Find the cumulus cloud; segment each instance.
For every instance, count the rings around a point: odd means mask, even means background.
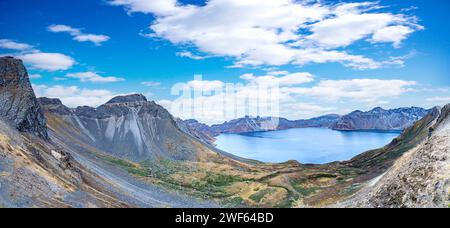
[[[180,9],[177,5],[177,0],[150,0],[152,1],[146,0],[113,0],[109,4],[120,6],[124,6],[130,14],[131,13],[135,12],[152,13],[158,15],[172,15],[180,11]]]
[[[107,83],[124,81],[126,79],[122,78],[113,76],[101,76],[94,72],[81,72],[77,73],[71,73],[67,74],[67,77],[71,78],[75,78],[80,80],[82,82],[104,83]]]
[[[29,50],[33,48],[33,46],[25,43],[20,43],[7,39],[0,39],[0,48],[14,50],[20,51]]]
[[[206,55],[231,57],[235,59],[234,67],[269,65],[279,66],[288,64],[303,65],[311,63],[320,63],[337,62],[349,67],[359,69],[374,69],[396,63],[383,60],[375,60],[362,55],[351,54],[343,49],[359,41],[367,41],[368,46],[372,43],[391,43],[397,48],[413,32],[424,28],[416,23],[417,18],[399,13],[380,11],[383,7],[377,2],[343,3],[333,4],[320,1],[268,0],[265,1],[253,0],[242,1],[238,0],[209,0],[202,6],[183,4],[175,0],[111,0],[110,5],[123,6],[130,13],[138,12],[152,14],[157,17],[150,27],[153,33],[148,36],[166,39],[177,45],[186,45],[193,46]],[[182,56],[203,59],[189,52],[183,52]]]
[[[33,53],[29,53],[23,54],[16,56],[16,57],[23,60],[26,64],[30,64],[33,69],[35,69],[51,71],[66,70],[70,68],[75,64],[75,60],[69,56],[63,54],[57,53],[52,53],[37,52]]]
[[[190,58],[196,60],[202,60],[208,58],[204,56],[200,56],[192,53],[193,52],[186,51],[184,52],[180,52],[176,53],[177,56],[182,57]]]
[[[190,81],[186,83],[186,87],[189,88],[193,89],[195,91],[213,91],[218,89],[222,89],[225,85],[225,83],[221,81],[218,80],[210,81],[205,80],[201,80],[201,78],[197,78],[197,79]]]
[[[402,95],[403,94],[412,91],[412,86],[418,85],[416,81],[393,80],[369,79],[353,79],[351,80],[327,80],[321,81],[315,86],[308,88],[286,88],[284,92],[294,93],[294,94],[310,96],[316,98],[335,101],[342,99],[351,99],[352,101],[376,103],[383,98],[390,98]]]
[[[23,60],[26,64],[31,65],[32,69],[52,71],[66,70],[72,67],[76,63],[74,59],[69,56],[59,53],[51,53],[41,52],[40,50],[34,49],[32,45],[24,43],[20,43],[7,39],[2,39],[0,42],[0,48],[9,49],[14,50],[19,52],[11,54],[10,55]]]
[[[379,30],[373,34],[372,38],[372,42],[382,42],[393,43],[394,48],[399,48],[401,45],[403,40],[407,39],[408,35],[409,35],[415,31],[409,27],[403,26],[390,26]]]
[[[105,35],[87,34],[83,33],[80,29],[74,28],[70,26],[64,25],[52,25],[48,27],[49,32],[60,33],[67,33],[71,35],[75,41],[82,42],[91,42],[98,46],[107,41],[110,40],[110,37]]]
[[[293,73],[291,74],[287,72],[272,72],[268,74],[270,75],[262,76],[256,76],[252,74],[245,74],[240,77],[240,78],[252,83],[255,83],[260,85],[267,84],[276,84],[280,86],[290,86],[302,84],[314,81],[314,77],[312,74],[303,72],[297,73]]]
[[[42,97],[57,98],[61,100],[66,106],[74,108],[80,106],[87,106],[96,107],[105,103],[114,97],[119,95],[107,90],[95,90],[83,89],[76,86],[65,86],[57,85],[53,86],[39,85],[33,85],[37,97]]]

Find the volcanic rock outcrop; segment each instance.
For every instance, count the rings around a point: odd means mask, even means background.
[[[0,118],[11,124],[14,127],[21,132],[25,132],[33,134],[44,139],[48,139],[48,135],[46,125],[46,120],[39,104],[36,98],[29,79],[28,74],[21,60],[15,59],[11,57],[2,57],[0,60]]]

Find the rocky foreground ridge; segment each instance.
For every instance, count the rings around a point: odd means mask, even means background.
[[[31,85],[27,71],[23,65],[22,61],[11,57],[1,57],[0,62],[0,118],[9,123],[14,127],[21,132],[26,132],[35,135],[44,139],[48,139],[48,136],[45,117],[35,96]]]
[[[389,168],[387,172],[367,183],[363,189],[349,199],[337,204],[338,207],[342,207],[397,208],[401,207],[416,208],[445,208],[450,206],[450,104],[439,110],[439,117],[435,119],[429,129],[429,134],[427,139],[408,151]]]

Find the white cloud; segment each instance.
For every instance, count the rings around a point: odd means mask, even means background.
[[[213,91],[218,89],[222,89],[225,85],[225,83],[221,81],[218,80],[212,81],[203,80],[199,79],[195,79],[197,80],[190,81],[185,85],[189,88],[191,88],[196,91]]]
[[[407,39],[408,35],[409,35],[415,31],[409,27],[404,26],[400,25],[401,26],[392,26],[386,27],[377,31],[373,36],[371,40],[373,42],[388,42],[393,43],[394,47],[398,48],[400,47],[403,40]]]
[[[110,4],[125,7],[130,13],[135,12],[154,14],[157,18],[150,28],[154,32],[147,37],[163,38],[177,45],[183,45],[193,46],[206,55],[232,57],[236,60],[234,67],[269,65],[276,66],[290,64],[303,65],[311,63],[321,63],[336,62],[341,63],[348,67],[360,69],[374,69],[389,65],[383,60],[376,60],[360,55],[350,54],[342,49],[357,42],[366,40],[368,45],[372,43],[392,43],[396,48],[412,33],[423,28],[416,23],[416,18],[389,12],[381,12],[376,10],[384,7],[377,2],[345,3],[333,4],[320,1],[268,0],[263,1],[255,0],[209,0],[204,6],[184,5],[175,0],[111,0]],[[203,58],[188,52],[183,52],[182,56],[198,59]]]
[[[33,69],[46,70],[51,71],[66,70],[72,67],[75,63],[74,59],[66,55],[58,53],[52,53],[36,52],[34,53],[29,53],[16,56],[17,58],[21,59],[26,63],[31,65]]]
[[[102,43],[107,41],[110,40],[110,37],[105,35],[87,34],[83,33],[80,29],[74,28],[70,26],[64,25],[52,25],[48,27],[49,32],[60,33],[67,33],[71,35],[75,41],[82,42],[91,42],[98,46]]]
[[[327,48],[331,48],[344,47],[350,45],[356,41],[360,40],[377,31],[384,28],[395,19],[389,14],[348,14],[325,20],[312,25],[311,31],[314,33],[308,37],[308,39],[318,44]]]
[[[25,43],[20,43],[7,39],[0,39],[0,48],[14,50],[20,51],[29,50],[33,48],[33,46]]]
[[[413,81],[395,80],[367,79],[353,79],[351,80],[327,80],[321,81],[318,85],[308,88],[304,88],[300,87],[296,88],[288,88],[284,91],[296,94],[309,96],[322,99],[335,101],[343,99],[350,99],[353,101],[374,103],[383,98],[390,98],[402,95],[403,94],[412,91],[411,87],[417,85],[417,82]]]
[[[135,12],[152,13],[158,15],[172,15],[177,12],[179,12],[179,7],[177,7],[177,0],[112,0],[109,4],[120,6],[124,6],[129,13]]]
[[[302,84],[314,81],[314,76],[309,73],[301,72],[299,73],[285,74],[280,77],[277,77],[277,75],[271,74],[264,76],[255,76],[252,74],[245,74],[241,76],[241,79],[243,79],[249,82],[259,84],[259,85],[276,84],[280,86],[290,86]],[[281,73],[279,72],[273,72],[276,73]]]
[[[293,119],[298,119],[299,117],[304,118],[311,118],[327,114],[331,114],[337,111],[337,108],[331,107],[323,107],[319,105],[309,103],[295,102],[294,103],[290,103],[286,104],[281,108],[285,108],[286,110],[282,116],[286,118]]]
[[[161,85],[161,84],[160,82],[156,82],[146,81],[148,82],[143,82],[140,84],[146,86],[151,87],[156,87]]]
[[[104,77],[97,74],[98,73],[90,72],[80,72],[78,73],[73,73],[67,74],[67,77],[79,79],[82,82],[104,83],[107,83],[124,81],[125,79],[117,77],[112,76],[108,76]]]
[[[184,52],[180,52],[176,53],[177,56],[182,57],[190,58],[196,60],[202,60],[208,58],[204,56],[200,56],[192,53],[193,52],[186,51]]]
[[[111,92],[107,90],[96,90],[82,89],[76,86],[71,86],[67,87],[58,85],[52,86],[51,87],[44,85],[33,85],[37,97],[42,97],[57,98],[61,100],[65,106],[74,108],[80,106],[87,106],[96,107],[105,103],[114,97],[118,95]]]
[[[450,97],[430,97],[432,98],[427,98],[426,101],[432,103],[436,105],[436,104],[441,105],[445,105],[450,103]]]
[[[29,74],[29,78],[32,79],[38,79],[42,78],[42,75],[38,74]]]

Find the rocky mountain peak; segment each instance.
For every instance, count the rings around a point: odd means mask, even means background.
[[[38,101],[43,108],[44,110],[48,111],[62,115],[69,115],[72,113],[71,109],[67,107],[64,105],[63,104],[61,100],[53,98],[41,97],[42,98],[38,98]]]
[[[62,104],[61,100],[57,99],[58,98],[54,98],[40,97],[42,98],[38,98],[38,102],[39,101],[41,105],[62,105]]]
[[[371,112],[373,112],[377,113],[386,111],[386,110],[380,107],[378,107],[374,108]]]
[[[30,133],[47,140],[48,136],[45,118],[41,107],[35,95],[31,85],[27,71],[21,60],[10,57],[0,57],[0,117],[20,131]]]
[[[146,102],[148,101],[146,97],[144,95],[140,94],[133,94],[131,95],[119,96],[115,97],[106,103],[107,104],[113,104],[130,103],[138,103]]]

